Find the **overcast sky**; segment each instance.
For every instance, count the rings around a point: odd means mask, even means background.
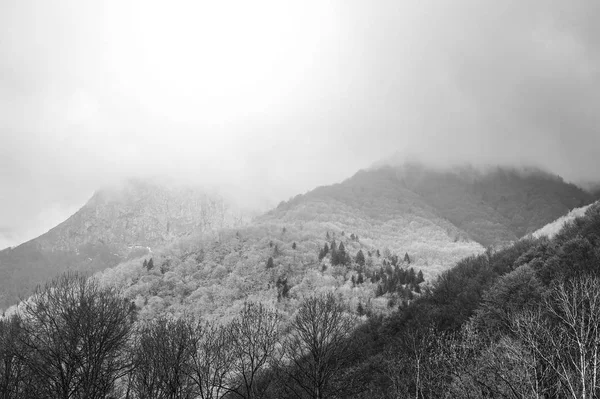
[[[320,185],[336,182],[396,151],[440,163],[459,162],[539,165],[570,180],[600,180],[600,1],[528,0],[436,0],[316,1],[250,0],[233,1],[73,0],[1,0],[0,5],[0,248],[32,238],[66,218],[85,202],[96,188],[127,176],[168,176],[202,184],[225,182],[248,198],[278,201]]]

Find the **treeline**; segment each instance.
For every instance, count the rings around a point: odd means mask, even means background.
[[[247,398],[272,397],[309,397],[322,398],[348,394],[353,385],[340,384],[340,369],[349,365],[354,355],[353,341],[349,335],[357,322],[335,296],[329,295],[308,298],[303,301],[291,321],[285,322],[279,312],[257,303],[246,303],[237,316],[227,324],[219,325],[185,316],[177,318],[162,317],[145,323],[136,323],[136,310],[132,303],[122,298],[114,289],[103,287],[93,280],[72,274],[61,276],[38,290],[30,299],[22,303],[17,314],[0,320],[0,397],[4,399],[15,398],[153,398],[177,399],[234,397]]]

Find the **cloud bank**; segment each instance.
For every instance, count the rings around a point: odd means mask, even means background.
[[[161,176],[198,184],[221,185],[239,197],[258,203],[281,200],[319,185],[336,182],[397,151],[432,163],[529,164],[541,167],[572,181],[598,180],[600,141],[600,5],[597,1],[511,0],[501,2],[474,0],[285,2],[258,0],[249,5],[241,1],[209,2],[176,1],[171,3],[133,0],[98,2],[83,0],[54,1],[4,1],[0,8],[0,248],[39,235],[78,208],[97,187],[131,176]]]

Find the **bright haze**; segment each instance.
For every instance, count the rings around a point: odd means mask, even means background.
[[[127,177],[157,176],[218,187],[250,203],[272,203],[320,185],[334,183],[396,151],[436,164],[463,163],[541,166],[572,181],[597,180],[600,163],[600,1],[494,0],[265,1],[43,0],[7,0],[0,2],[0,248],[34,238],[70,215],[99,187]]]

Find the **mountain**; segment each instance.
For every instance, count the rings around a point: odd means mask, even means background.
[[[143,267],[151,257],[133,259],[99,275],[105,283],[118,286],[139,308],[141,318],[152,318],[161,313],[181,314],[190,312],[209,318],[229,317],[248,300],[269,303],[292,312],[297,301],[310,294],[333,291],[354,309],[363,308],[376,313],[387,313],[396,305],[419,295],[421,283],[406,279],[406,275],[422,273],[426,281],[431,281],[466,257],[484,252],[484,246],[504,247],[562,215],[577,205],[592,201],[587,193],[555,176],[534,169],[524,170],[495,168],[482,171],[468,167],[440,170],[415,164],[383,166],[361,171],[341,183],[320,187],[282,203],[274,209],[254,219],[250,225],[221,231],[217,238],[190,237],[178,240],[152,256],[154,268]],[[342,264],[336,264],[331,253],[323,254],[323,247],[341,244],[349,258]],[[366,262],[359,262],[359,251],[363,253]]]
[[[207,193],[199,189],[165,184],[142,180],[130,180],[120,185],[98,190],[82,208],[65,221],[39,237],[16,247],[0,251],[0,308],[16,302],[18,298],[29,294],[36,285],[64,271],[73,270],[92,273],[118,264],[128,259],[151,253],[156,248],[192,233],[212,232],[225,227],[247,223],[248,216],[234,210],[219,195]]]
[[[348,300],[369,302],[373,306],[384,310],[389,302],[406,299],[418,287],[399,282],[401,273],[422,273],[428,282],[466,256],[483,252],[486,246],[502,247],[540,228],[576,207],[591,203],[593,196],[556,176],[534,169],[489,168],[484,170],[466,166],[443,170],[416,163],[380,165],[359,172],[341,183],[320,187],[282,203],[244,227],[244,217],[236,218],[223,200],[198,190],[139,181],[129,181],[124,186],[98,191],[85,206],[69,219],[40,237],[18,247],[0,252],[0,306],[11,304],[39,283],[65,270],[95,272],[120,265],[105,272],[106,279],[115,282],[142,306],[155,303],[149,314],[159,311],[180,312],[190,306],[204,314],[215,312],[224,314],[253,295],[267,301],[277,301],[279,293],[278,282],[287,281],[290,295],[299,297],[316,287],[325,290],[346,290]],[[335,263],[330,253],[320,258],[319,252],[334,241],[344,244],[348,260],[341,265]],[[347,285],[360,274],[367,281],[359,287]],[[156,267],[151,270],[142,268],[142,262],[151,258]],[[361,250],[366,263],[358,265],[355,258]],[[272,268],[266,269],[269,259],[273,259]]]

